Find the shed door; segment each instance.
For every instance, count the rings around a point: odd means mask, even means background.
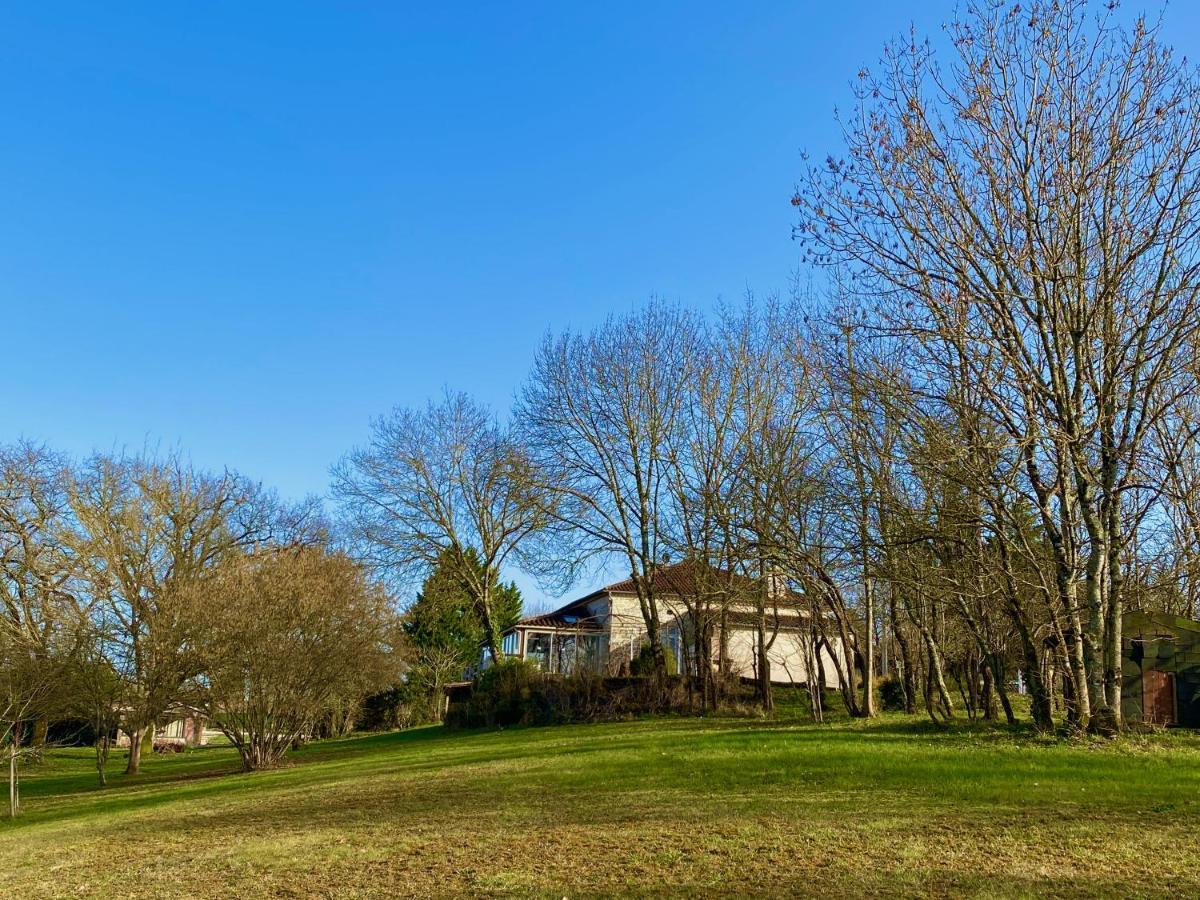
[[[1143,722],[1162,725],[1175,723],[1175,687],[1173,674],[1152,670],[1144,670],[1143,675]]]

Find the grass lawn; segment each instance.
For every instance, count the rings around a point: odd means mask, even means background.
[[[634,895],[1023,895],[1200,896],[1200,735],[1178,733],[1110,742],[1058,743],[996,730],[935,728],[919,720],[888,716],[878,723],[819,726],[751,719],[647,720],[618,724],[456,733],[434,728],[316,743],[295,754],[288,769],[241,775],[229,747],[216,747],[148,760],[140,777],[125,779],[115,757],[111,787],[98,790],[87,750],[56,750],[24,780],[25,815],[15,823],[0,822],[0,897],[68,895],[123,896]]]

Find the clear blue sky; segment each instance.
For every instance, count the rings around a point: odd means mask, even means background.
[[[803,147],[821,155],[838,147],[832,108],[847,103],[852,75],[911,21],[933,34],[953,8],[951,0],[733,3],[319,4],[315,3],[10,3],[0,16],[0,282],[5,382],[0,441],[31,437],[77,455],[149,443],[182,447],[202,467],[233,467],[295,496],[326,492],[330,463],[366,436],[369,419],[396,404],[414,404],[450,385],[506,409],[545,330],[587,325],[655,295],[701,307],[746,291],[785,291],[797,264],[789,202]],[[1182,2],[1169,13],[1168,39],[1194,57],[1200,15]]]

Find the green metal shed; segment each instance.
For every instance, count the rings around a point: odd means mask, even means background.
[[[1125,721],[1200,728],[1200,622],[1155,612],[1135,612],[1126,615],[1123,621],[1122,688],[1122,714]]]

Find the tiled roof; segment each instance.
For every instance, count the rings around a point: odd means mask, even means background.
[[[687,560],[656,569],[653,575],[653,588],[657,593],[680,596],[695,596],[706,593],[712,593],[727,588],[749,591],[757,586],[753,579],[695,560]],[[636,593],[637,588],[632,577],[609,585],[588,596],[594,596],[604,593]]]
[[[543,627],[566,630],[601,631],[603,626],[595,617],[573,614],[567,611],[569,607],[554,612],[522,618],[515,624],[515,628]]]
[[[654,572],[654,589],[661,595],[691,597],[719,591],[723,588],[741,589],[748,592],[756,586],[754,580],[698,561],[689,560],[659,568]],[[636,593],[634,579],[628,578],[603,587],[548,613],[526,617],[518,621],[515,627],[544,627],[564,629],[602,630],[602,624],[588,614],[587,603],[609,593]],[[790,590],[786,599],[780,598],[783,605],[794,609],[803,598]],[[792,627],[785,616],[780,624],[783,628]],[[798,618],[794,627],[800,627]]]
[[[808,614],[790,615],[785,614],[777,616],[768,610],[766,617],[766,630],[770,632],[776,630],[797,631],[808,627],[810,618]],[[728,625],[736,627],[756,627],[758,622],[757,613],[750,611],[729,611],[726,615],[726,621]]]

